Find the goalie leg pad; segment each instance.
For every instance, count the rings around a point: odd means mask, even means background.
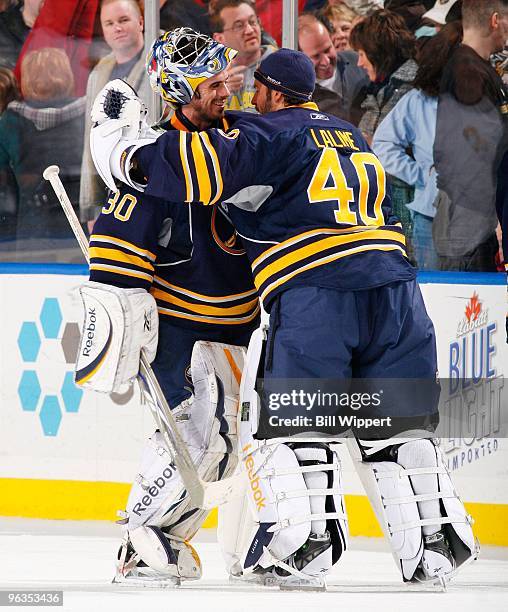
[[[243,450],[245,454],[244,464],[250,484],[249,497],[251,511],[255,517],[253,529],[242,557],[242,566],[245,571],[253,571],[260,567],[265,568],[275,565],[289,574],[315,576],[325,575],[347,547],[347,521],[344,509],[338,457],[325,444],[308,442],[277,442],[273,444],[260,444],[253,452],[248,444]]]
[[[407,440],[361,441],[348,440],[348,445],[367,493],[391,546],[393,555],[405,581],[448,580],[459,566],[477,557],[478,549],[471,527],[472,522],[454,488],[449,474],[443,461],[440,449],[428,438]]]
[[[239,423],[242,463],[241,468],[245,470],[249,484],[245,498],[233,500],[219,510],[219,541],[230,573],[248,578],[265,567],[277,573],[276,578],[283,576],[306,578],[313,576],[323,577],[347,547],[347,521],[344,510],[339,459],[325,444],[279,440],[261,441],[254,438],[258,423],[259,398],[255,388],[266,335],[266,323],[252,334],[243,374],[240,395],[242,408]]]
[[[237,420],[239,385],[239,377],[243,366],[244,348],[212,342],[196,342],[193,349],[191,364],[191,375],[194,387],[194,396],[180,404],[173,412],[183,439],[187,445],[200,477],[206,481],[214,481],[232,474],[237,464]],[[143,454],[140,471],[132,487],[128,501],[129,529],[144,525],[166,527],[171,526],[171,533],[183,540],[190,539],[206,516],[206,512],[194,509],[182,483],[181,479],[166,450],[162,434],[158,431],[149,439]],[[191,510],[195,510],[192,516],[187,516]]]
[[[189,450],[200,477],[206,481],[214,481],[232,475],[238,462],[237,447],[237,422],[239,383],[245,352],[242,347],[209,342],[198,342],[194,345],[191,362],[191,373],[195,395],[172,410],[181,434]],[[166,450],[162,434],[157,430],[150,438],[144,450],[140,470],[131,489],[127,506],[127,536],[136,554],[155,571],[174,573],[179,566],[171,556],[161,537],[165,538],[172,552],[180,550],[182,571],[195,573],[192,559],[181,545],[192,538],[201,526],[209,511],[194,508],[179,475]],[[190,577],[180,573],[179,577],[186,578]]]
[[[148,361],[152,361],[155,357],[158,335],[158,315],[154,297],[143,289],[123,289],[100,283],[89,281],[81,286],[80,291],[84,309],[84,320],[75,371],[75,381],[80,386],[104,393],[124,392],[138,375],[141,350],[144,350]]]
[[[168,538],[161,529],[151,526],[142,526],[128,532],[132,547],[147,566],[163,576],[168,575],[189,580],[198,579],[202,576],[201,563],[199,557],[194,549],[189,543]]]

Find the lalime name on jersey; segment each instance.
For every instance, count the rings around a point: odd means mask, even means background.
[[[310,132],[314,141],[318,148],[346,148],[355,151],[360,151],[360,148],[356,144],[353,138],[352,132],[335,129],[316,129],[310,128]]]
[[[270,426],[275,427],[353,427],[357,428],[384,427],[391,427],[391,417],[375,418],[360,418],[353,415],[331,415],[297,416],[290,418],[286,418],[273,415],[269,419]]]

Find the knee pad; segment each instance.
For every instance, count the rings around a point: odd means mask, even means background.
[[[173,412],[181,434],[188,447],[200,477],[206,481],[214,481],[232,475],[238,462],[237,447],[237,419],[240,376],[245,352],[243,348],[219,343],[197,342],[192,352],[191,371],[194,388],[194,396],[180,404]],[[193,506],[170,456],[166,450],[162,434],[157,430],[150,438],[143,452],[140,471],[133,484],[128,501],[125,522],[134,550],[140,541],[143,545],[143,560],[149,564],[146,545],[152,542],[160,547],[155,538],[153,528],[160,528],[173,541],[185,541],[191,539],[202,524],[208,512]],[[144,536],[137,539],[135,533]]]
[[[459,567],[477,557],[479,549],[471,528],[472,522],[454,488],[440,450],[431,439],[425,438],[385,441],[348,440],[348,445],[367,493],[390,544],[394,558],[401,572],[404,581],[447,581]]]

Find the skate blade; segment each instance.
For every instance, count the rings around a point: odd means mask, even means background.
[[[289,581],[285,581],[280,584],[279,587],[281,591],[296,591],[319,592],[324,592],[328,589],[325,581],[321,580],[310,581],[295,579]]]
[[[273,576],[261,576],[253,574],[248,574],[239,576],[233,575],[229,575],[229,582],[233,584],[244,584],[263,587],[278,587],[280,583],[280,580]]]
[[[139,587],[151,589],[169,589],[178,588],[181,584],[180,579],[175,577],[160,578],[144,577],[133,577],[115,576],[112,581],[112,584],[118,585],[120,587]]]
[[[264,575],[247,574],[242,576],[229,575],[229,582],[236,584],[246,584],[263,587],[277,587],[282,591],[313,591],[315,592],[327,590],[326,582],[319,580],[304,580],[297,578],[278,577],[271,575],[262,576]]]

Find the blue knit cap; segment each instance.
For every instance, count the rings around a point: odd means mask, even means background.
[[[291,50],[286,48],[282,48],[266,57],[260,64],[254,75],[257,80],[271,89],[279,91],[286,95],[306,101],[310,101],[315,87],[315,72],[314,67],[310,59],[303,52]]]

